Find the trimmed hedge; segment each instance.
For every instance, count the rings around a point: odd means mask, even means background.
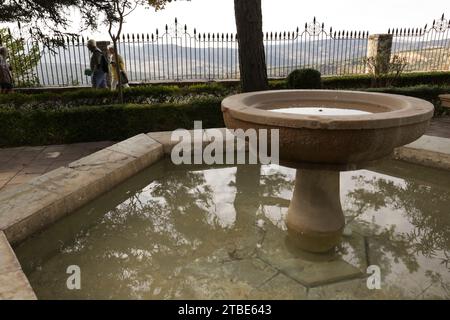
[[[80,89],[80,90],[55,93],[55,92],[31,94],[17,93],[13,93],[5,95],[0,95],[0,106],[14,108],[47,108],[51,109],[69,107],[77,107],[81,105],[109,105],[118,103],[118,93],[105,89],[93,90],[95,89]],[[160,85],[150,86],[133,87],[124,89],[124,101],[127,103],[146,104],[172,102],[186,102],[194,97],[220,97],[236,90],[219,84],[199,84],[184,87],[172,86],[164,86]]]
[[[150,105],[146,104],[140,105],[133,104],[102,106],[85,106],[52,110],[21,110],[0,108],[0,146],[39,145],[56,144],[108,140],[122,140],[143,132],[174,130],[180,128],[192,129],[195,120],[202,119],[204,128],[220,127],[224,126],[220,105],[221,99],[209,99],[195,100],[188,104],[158,104]]]
[[[417,72],[413,73],[402,73],[395,82],[394,87],[405,87],[421,85],[430,85],[434,86],[441,85],[447,86],[450,85],[450,72]],[[349,76],[329,77],[323,78],[323,84],[324,88],[336,89],[357,88],[369,88],[371,85],[371,75],[355,75],[353,76]]]
[[[192,99],[187,103],[137,104],[67,107],[59,108],[22,108],[0,107],[0,147],[12,146],[58,144],[106,140],[122,140],[137,134],[144,132],[173,130],[179,128],[191,129],[195,120],[203,120],[203,128],[223,127],[224,123],[220,106],[223,97],[213,97],[215,98]],[[358,89],[363,91],[380,92],[418,97],[434,103],[437,115],[441,110],[438,95],[450,92],[450,86],[428,86],[422,85],[413,87]]]
[[[450,72],[423,72],[417,73],[403,73],[397,80],[394,87],[404,87],[422,85],[429,85],[436,86],[440,85],[445,86],[450,86]],[[351,89],[370,88],[371,84],[371,76],[367,74],[361,75],[337,76],[326,77],[322,77],[322,89]],[[288,88],[287,81],[284,79],[280,80],[273,80],[269,82],[270,89],[284,89]]]

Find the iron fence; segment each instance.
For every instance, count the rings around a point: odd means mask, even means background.
[[[239,79],[239,63],[237,35],[232,33],[203,33],[181,24],[176,20],[172,26],[166,25],[161,32],[158,28],[154,33],[123,34],[118,44],[118,50],[124,59],[130,82],[198,81],[228,80]],[[369,31],[349,31],[326,28],[314,18],[312,22],[292,31],[263,33],[268,74],[269,78],[283,78],[294,69],[310,67],[318,70],[324,75],[338,75],[361,74],[366,72],[365,60],[367,54]],[[6,45],[12,48],[10,55],[17,86],[84,86],[90,84],[90,80],[83,72],[89,65],[89,53],[86,47],[88,38],[83,36],[49,39],[44,43],[37,43],[30,36],[26,39],[19,28],[19,45],[12,46],[8,42],[16,41],[9,29],[7,35],[0,33],[0,45]],[[393,35],[393,53],[408,58],[407,71],[448,70],[450,55],[449,22],[443,17],[434,23],[431,28],[413,29],[391,29],[387,32]],[[27,69],[22,66],[26,60],[37,61]],[[49,43],[56,43],[60,45],[52,47]]]
[[[387,33],[393,35],[392,54],[406,59],[407,63],[404,71],[433,71],[450,70],[450,23],[443,14],[440,19],[434,20],[431,26],[426,25],[422,28],[397,28],[389,29]]]

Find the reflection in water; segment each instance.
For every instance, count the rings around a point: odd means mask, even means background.
[[[341,173],[341,202],[352,232],[333,255],[308,255],[295,248],[287,239],[285,220],[294,185],[295,170],[273,165],[265,166],[178,167],[162,161],[41,233],[14,248],[39,298],[129,298],[152,299],[210,298],[305,298],[324,285],[331,294],[330,286],[349,284],[344,291],[351,297],[364,298],[371,294],[360,279],[368,264],[379,264],[386,286],[382,284],[381,297],[390,298],[401,297],[430,297],[449,298],[450,202],[450,173],[421,168],[422,176],[417,176],[417,167],[396,162],[383,164],[373,169]],[[82,290],[69,291],[66,287],[68,265],[79,265],[82,273]],[[437,186],[432,175],[438,175],[443,182]],[[304,286],[311,287],[308,294]],[[350,281],[342,282],[341,276]]]
[[[379,263],[388,274],[389,281],[400,281],[402,269],[407,269],[410,279],[427,278],[425,289],[432,287],[439,292],[450,294],[450,193],[450,181],[448,173],[437,172],[429,169],[440,180],[435,180],[434,175],[416,171],[413,176],[402,176],[402,180],[381,176],[353,175],[355,188],[347,193],[348,200],[353,204],[351,212],[356,225],[363,226],[375,235],[372,242],[371,259]]]

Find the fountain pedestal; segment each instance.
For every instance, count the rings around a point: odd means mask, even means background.
[[[340,171],[311,170],[305,169],[297,169],[294,193],[289,207],[287,219],[287,226],[290,237],[299,247],[307,251],[316,252],[322,252],[330,250],[340,242],[342,232],[345,225],[345,219],[342,210],[340,199]]]

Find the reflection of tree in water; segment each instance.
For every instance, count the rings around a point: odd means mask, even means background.
[[[450,218],[449,214],[450,202],[450,194],[447,190],[434,186],[424,185],[413,180],[404,179],[404,184],[400,185],[382,178],[367,179],[364,175],[355,178],[359,187],[346,195],[353,200],[355,216],[362,214],[371,208],[376,211],[383,207],[389,207],[395,210],[401,210],[412,227],[411,231],[402,233],[396,232],[396,226],[392,225],[388,229],[377,226],[375,232],[378,238],[383,239],[383,249],[393,256],[394,261],[402,260],[411,273],[418,269],[416,254],[420,254],[428,258],[439,258],[445,266],[449,269],[450,231]],[[383,252],[372,252],[380,256],[376,258],[382,258]]]
[[[165,287],[169,289],[161,294],[168,298],[176,288],[168,284],[180,271],[183,259],[192,259],[201,248],[215,239],[208,239],[209,232],[197,232],[205,222],[204,218],[212,204],[212,190],[206,183],[203,172],[193,172],[185,170],[169,171],[164,178],[155,180],[147,187],[129,196],[124,202],[107,212],[89,232],[77,235],[75,242],[63,248],[69,260],[72,254],[79,255],[79,260],[89,264],[89,272],[101,274],[102,280],[92,290],[102,293],[110,292],[111,296],[138,297],[150,288]],[[88,250],[94,247],[95,251]]]
[[[222,261],[242,258],[255,248],[260,235],[255,225],[258,208],[266,203],[273,205],[285,206],[287,201],[280,196],[283,189],[290,189],[292,184],[289,177],[276,171],[261,176],[261,166],[238,166],[235,173],[234,168],[227,168],[226,176],[221,173],[221,178],[234,183],[229,184],[222,189],[216,190],[217,185],[207,184],[204,171],[191,171],[179,169],[168,170],[163,177],[154,180],[149,184],[143,182],[138,186],[130,185],[126,192],[115,194],[113,202],[106,205],[106,211],[100,204],[93,214],[85,214],[84,219],[77,219],[73,226],[77,233],[65,241],[61,249],[63,255],[58,255],[53,267],[49,267],[46,275],[36,273],[36,279],[51,279],[52,283],[65,284],[66,273],[56,275],[53,271],[77,261],[84,273],[85,285],[79,297],[114,298],[126,297],[143,298],[151,298],[153,290],[160,291],[154,298],[171,298],[176,297],[190,273],[189,267],[197,258],[209,260],[215,255]],[[234,225],[224,228],[218,222],[211,219],[216,210],[217,201],[230,201],[214,194],[214,192],[233,192],[236,217]],[[52,297],[51,287],[46,286],[42,297]],[[70,297],[76,297],[77,292],[68,292],[61,287],[58,292],[66,293]]]
[[[261,175],[261,165],[245,165],[243,166],[237,166],[235,185],[236,189],[235,208],[238,215],[238,220],[251,218],[253,223],[259,208],[267,205],[272,206],[285,207],[289,206],[290,200],[282,198],[282,191],[287,190],[292,190],[294,185],[293,179],[283,172],[276,171]]]

